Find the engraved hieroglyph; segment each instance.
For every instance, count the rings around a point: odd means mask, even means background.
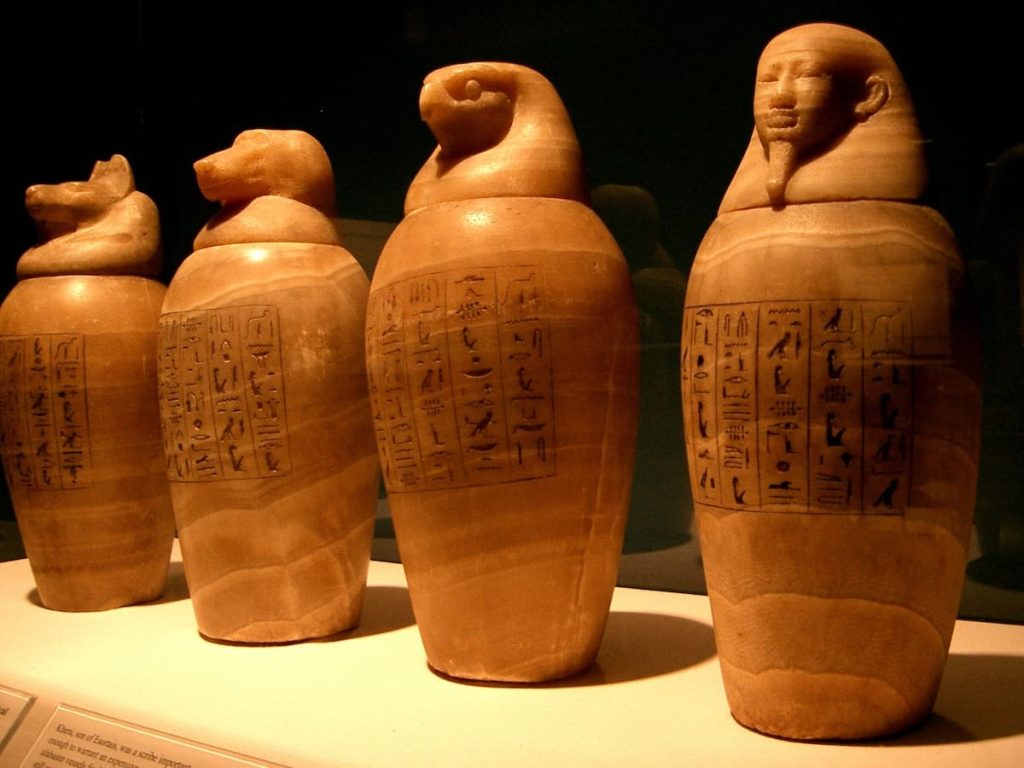
[[[276,307],[260,305],[164,314],[160,321],[160,369],[162,418],[169,480],[188,482],[269,477],[287,473],[290,467],[284,381],[280,347],[279,314]]]
[[[92,480],[86,387],[85,337],[79,334],[48,334],[23,337],[0,337],[2,367],[0,383],[0,442],[8,484],[24,488],[69,490],[91,486]]]
[[[690,406],[686,416],[686,441],[695,460],[690,472],[693,491],[698,502],[723,509],[801,513],[901,514],[907,508],[912,466],[913,346],[910,310],[905,302],[832,300],[799,302],[787,301],[689,307],[685,312],[681,378]]]
[[[940,215],[918,202],[926,185],[924,145],[902,75],[879,42],[848,27],[815,23],[784,32],[769,43],[759,60],[753,98],[754,126],[746,152],[695,258],[688,283],[681,358],[685,437],[703,560],[725,690],[732,713],[744,726],[799,740],[877,737],[910,727],[928,716],[938,690],[959,602],[977,481],[980,411],[980,364],[970,288],[955,238]]]
[[[432,274],[399,282],[376,292],[368,310],[367,335],[370,393],[383,471],[392,493],[413,489],[429,489],[504,482],[554,475],[556,455],[552,358],[542,273],[535,265],[503,268],[484,268]]]

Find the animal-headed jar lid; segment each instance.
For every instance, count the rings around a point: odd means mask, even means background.
[[[159,217],[156,206],[149,197],[135,189],[134,177],[127,160],[122,155],[113,155],[110,160],[97,162],[88,180],[35,185],[26,190],[26,208],[37,224],[40,242],[22,255],[17,266],[17,275],[21,278],[68,274],[115,274],[154,277],[159,274],[162,263]]]
[[[335,190],[332,166],[324,147],[311,134],[298,130],[251,129],[238,135],[231,146],[201,159],[194,164],[197,181],[204,198],[222,203],[221,210],[201,230],[193,243],[196,249],[220,245],[263,242],[296,242],[333,245],[341,245],[340,231],[335,214]]]
[[[419,102],[421,116],[439,143],[411,184],[405,202],[406,215],[425,206],[451,201],[495,197],[549,197],[586,201],[586,190],[580,149],[571,121],[555,89],[547,79],[532,69],[511,63],[484,62],[453,65],[432,72],[425,79]]]

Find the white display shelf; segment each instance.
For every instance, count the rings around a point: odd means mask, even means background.
[[[414,622],[400,565],[372,562],[363,620],[359,629],[330,639],[290,645],[252,647],[212,643],[198,636],[176,548],[167,593],[160,602],[99,613],[74,614],[53,612],[39,606],[26,560],[0,564],[0,684],[36,697],[0,753],[0,766],[20,766],[61,704],[259,759],[294,766],[816,766],[1024,766],[1024,626],[959,621],[935,713],[922,727],[896,738],[850,745],[791,742],[762,736],[737,725],[730,717],[721,685],[707,597],[618,588],[597,666],[580,676],[540,687],[454,683],[429,671]],[[209,764],[191,759],[194,768]]]

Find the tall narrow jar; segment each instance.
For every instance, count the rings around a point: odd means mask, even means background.
[[[342,248],[334,214],[334,177],[323,146],[305,132],[254,130],[241,133],[230,148],[196,162],[195,168],[201,192],[224,206],[195,239],[195,252],[186,259],[170,284],[160,320],[160,401],[166,460],[186,575],[200,633],[210,638],[243,642],[285,642],[333,634],[358,623],[368,568],[378,477],[362,350],[368,279],[354,258]]]
[[[906,87],[888,52],[876,41],[852,28],[811,24],[782,33],[767,46],[758,65],[752,141],[695,260],[688,286],[683,334],[682,375],[688,457],[719,655],[730,708],[738,721],[760,731],[798,739],[872,738],[906,728],[928,716],[937,692],[958,608],[975,493],[980,419],[978,343],[967,299],[965,269],[952,233],[939,214],[917,202],[926,183],[922,143]]]
[[[41,600],[47,608],[71,611],[102,610],[153,599],[164,590],[174,532],[169,494],[164,474],[157,401],[156,356],[157,321],[165,289],[156,279],[161,263],[159,219],[154,202],[137,190],[126,158],[115,154],[109,161],[97,163],[88,181],[33,186],[26,192],[26,206],[38,225],[41,242],[18,260],[18,282],[0,309],[0,349],[3,363],[0,384],[0,449],[17,520]]]
[[[586,204],[579,148],[566,111],[550,83],[536,72],[513,64],[475,63],[442,68],[427,77],[420,96],[420,112],[440,144],[409,188],[405,217],[383,250],[372,284],[366,342],[371,398],[381,463],[413,606],[431,667],[462,678],[529,682],[564,677],[587,667],[597,655],[615,581],[629,497],[637,416],[637,316],[627,267],[616,243]]]

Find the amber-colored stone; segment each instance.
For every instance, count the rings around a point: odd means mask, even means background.
[[[0,385],[0,447],[18,523],[43,605],[49,608],[72,611],[102,610],[156,598],[164,588],[174,530],[161,446],[155,368],[157,321],[165,287],[154,279],[160,268],[160,236],[157,209],[148,197],[137,190],[126,158],[117,155],[96,164],[88,181],[32,186],[26,193],[26,207],[37,223],[41,241],[18,261],[19,282],[0,308],[0,343],[3,361]]]
[[[224,206],[196,238],[195,252],[186,259],[170,284],[160,320],[160,397],[167,465],[186,574],[200,631],[206,637],[243,642],[285,642],[337,633],[358,623],[369,560],[378,478],[362,351],[368,278],[340,242],[334,214],[333,174],[326,153],[315,139],[305,132],[255,130],[242,133],[231,147],[195,163],[202,194]]]
[[[629,495],[637,412],[637,316],[626,264],[610,234],[586,204],[579,148],[567,114],[550,83],[534,71],[511,64],[477,63],[447,67],[427,76],[420,99],[421,114],[440,143],[409,188],[405,217],[386,245],[373,279],[367,324],[367,353],[371,395],[384,477],[417,620],[431,667],[449,675],[475,679],[530,682],[567,676],[590,665],[598,651],[616,576]]]
[[[831,25],[807,25],[782,34],[768,45],[760,60],[754,101],[755,130],[748,150],[699,251],[688,282],[682,362],[686,438],[704,562],[726,692],[736,720],[763,732],[801,739],[846,739],[879,736],[912,726],[928,715],[937,692],[959,602],[976,485],[980,402],[978,344],[967,297],[965,271],[953,235],[939,215],[916,201],[926,183],[921,140],[905,85],[892,59],[877,41],[852,29]]]

